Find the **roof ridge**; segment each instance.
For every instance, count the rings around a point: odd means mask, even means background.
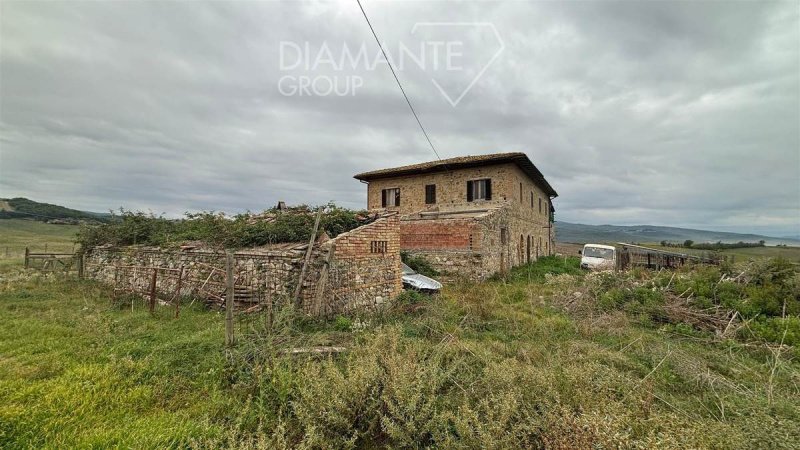
[[[357,174],[353,177],[362,181],[397,176],[419,174],[432,172],[449,171],[455,169],[487,165],[492,165],[506,163],[515,163],[530,178],[544,189],[547,194],[553,197],[557,196],[556,192],[549,184],[527,155],[522,152],[506,152],[504,153],[493,153],[489,154],[460,156],[441,160],[437,160],[414,164],[370,171]]]

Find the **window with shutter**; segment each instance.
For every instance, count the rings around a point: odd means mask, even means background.
[[[436,185],[426,185],[425,188],[425,203],[428,204],[435,204],[436,202]]]
[[[480,180],[475,180],[467,181],[467,201],[482,200],[491,200],[491,179],[482,179]]]
[[[392,188],[388,189],[382,189],[382,207],[395,207],[400,206],[400,188]]]

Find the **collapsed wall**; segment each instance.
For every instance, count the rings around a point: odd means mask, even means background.
[[[385,216],[327,241],[315,243],[300,292],[298,306],[308,314],[329,315],[360,309],[373,309],[394,298],[402,289],[399,248],[399,220],[396,214]],[[182,295],[206,298],[224,298],[225,266],[225,252],[187,248],[179,250],[173,249],[130,247],[97,247],[86,254],[86,276],[111,284],[146,287],[153,268],[177,274],[181,268],[185,276],[181,281]],[[300,277],[308,245],[294,243],[268,247],[236,251],[233,255],[233,269],[236,291],[254,303],[261,303],[267,300],[275,305],[290,302]],[[178,277],[157,276],[156,287],[161,292],[173,292]]]
[[[519,212],[515,206],[506,202],[481,209],[474,208],[450,211],[427,211],[401,216],[400,233],[401,250],[412,256],[425,258],[434,268],[444,274],[455,275],[472,280],[483,280],[497,273],[505,273],[512,267],[530,262],[551,253],[549,236],[550,228],[532,221]]]

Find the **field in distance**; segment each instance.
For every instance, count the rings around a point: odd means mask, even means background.
[[[0,221],[0,267],[5,267],[16,264],[22,264],[25,248],[29,248],[31,252],[44,252],[45,248],[49,252],[71,252],[75,250],[74,238],[80,227],[76,225],[56,225],[33,220],[21,219],[5,219]]]
[[[782,258],[793,262],[800,263],[800,247],[786,247],[766,246],[764,247],[753,247],[725,249],[718,251],[724,255],[733,256],[736,261],[744,261],[752,259],[770,258]],[[664,247],[656,243],[645,243],[641,245],[657,249],[693,255],[704,255],[709,253],[709,250],[704,250],[688,248]]]
[[[745,261],[753,259],[774,258],[782,258],[796,263],[800,263],[800,247],[784,247],[766,246],[764,247],[757,247],[726,249],[718,251],[724,255],[733,256],[736,261]],[[708,254],[709,250],[675,247],[666,247],[662,246],[658,243],[639,243],[643,246],[655,249],[700,256]],[[573,256],[577,255],[583,244],[556,242],[556,252],[565,255]],[[595,242],[614,245],[617,243]]]

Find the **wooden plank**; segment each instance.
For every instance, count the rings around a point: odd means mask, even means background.
[[[150,286],[149,295],[149,310],[151,314],[153,314],[155,305],[156,296],[157,268],[153,268]]]
[[[184,267],[181,265],[177,284],[175,296],[175,307],[176,305],[175,313],[175,317],[178,318],[180,310],[181,292],[182,282],[184,275]]]
[[[322,313],[322,304],[327,283],[330,266],[332,262],[335,251],[335,243],[332,242],[323,267],[320,274],[320,278],[317,284],[317,287],[314,304],[314,314],[318,316]]]
[[[234,283],[233,268],[234,260],[232,252],[228,251],[226,254],[226,262],[225,266],[226,272],[226,283],[227,287],[226,304],[225,331],[225,345],[229,347],[234,345],[233,315],[234,303],[234,297],[235,293],[234,288]]]
[[[323,207],[319,207],[316,217],[312,233],[310,237],[299,279],[293,297],[293,303],[300,309],[300,294],[310,260],[313,249],[313,245],[316,240],[316,237],[323,210]]]

